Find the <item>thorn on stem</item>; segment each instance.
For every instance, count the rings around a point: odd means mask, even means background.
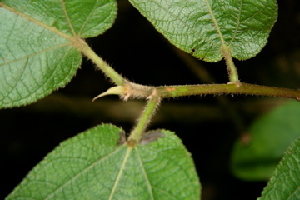
[[[113,95],[120,95],[122,94],[124,90],[123,86],[115,86],[117,87],[112,87],[107,90],[107,91],[100,94],[92,99],[92,103],[93,102],[99,98],[104,97],[102,96]]]

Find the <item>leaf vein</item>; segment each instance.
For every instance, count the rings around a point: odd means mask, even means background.
[[[158,4],[158,7],[162,7],[160,8],[165,11],[165,12],[169,14],[168,15],[173,17],[176,21],[177,20],[183,24],[188,25],[189,30],[195,35],[197,35],[200,33],[194,30],[194,26],[191,26],[193,25],[186,22],[188,21],[185,21],[181,18],[176,15],[175,15],[167,9],[162,6]],[[210,43],[215,46],[219,46],[215,43],[209,38],[202,34],[201,37],[201,38],[206,40],[206,42]],[[174,33],[171,34],[175,35]],[[162,21],[164,20],[159,20]],[[180,36],[182,36],[181,34]]]
[[[144,166],[142,161],[141,157],[137,148],[135,148],[136,152],[138,156],[138,160],[141,166],[142,171],[144,176],[147,181],[146,181],[149,193],[150,193],[151,199],[152,200],[154,200],[152,186],[149,179]]]
[[[69,17],[68,14],[64,0],[59,0],[59,2],[60,2],[62,6],[62,10],[64,14],[68,24],[70,28],[73,35],[73,36],[77,36],[77,35],[74,30],[73,26]]]
[[[121,150],[122,150],[121,146],[120,148],[118,148],[114,151],[110,153],[104,157],[103,157],[97,161],[96,162],[92,162],[90,166],[86,167],[83,171],[81,171],[68,181],[64,183],[64,184],[59,187],[53,192],[46,197],[45,200],[52,198],[55,194],[62,190],[64,190],[62,189],[71,183],[79,177],[84,173],[88,172],[90,170],[95,166],[100,163],[104,160],[109,158],[111,156],[117,153]]]
[[[112,200],[114,194],[117,188],[117,186],[120,180],[123,173],[123,170],[128,160],[128,158],[131,152],[132,152],[132,148],[131,147],[127,147],[127,150],[124,158],[119,171],[113,187],[109,197],[109,200]]]
[[[7,6],[4,4],[0,5],[11,12],[12,12],[18,15],[23,17],[32,22],[39,25],[40,26],[45,28],[55,33],[68,39],[69,39],[72,37],[64,33],[59,31],[57,28],[53,27],[51,27],[35,19],[20,12],[12,8]]]
[[[213,11],[208,1],[209,0],[204,0],[204,2],[205,2],[208,9],[208,11],[212,18],[212,21],[216,28],[216,30],[218,34],[222,44],[222,46],[226,46],[222,33],[220,30],[220,28],[216,19],[213,13]]]
[[[17,59],[5,62],[0,64],[0,67],[11,64],[12,63],[20,61],[26,59],[33,57],[39,54],[44,53],[51,50],[62,47],[70,45],[72,45],[72,43],[70,42],[63,44],[49,48],[46,49],[42,51],[36,52],[27,56],[21,57],[22,58],[17,58]]]
[[[95,2],[91,11],[87,17],[86,18],[84,22],[83,22],[81,27],[78,33],[78,35],[81,35],[82,31],[84,27],[88,21],[88,20],[91,15],[91,14],[95,8],[96,5],[98,1],[96,2]]]
[[[238,29],[241,23],[240,19],[243,5],[242,0],[240,0],[240,4],[239,9],[237,21],[235,31],[234,29],[234,33],[230,42],[229,46],[231,46],[233,42],[236,37]]]

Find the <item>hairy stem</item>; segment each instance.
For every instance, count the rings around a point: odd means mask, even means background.
[[[144,110],[142,114],[138,120],[137,124],[131,133],[128,139],[128,144],[129,146],[133,146],[139,142],[141,140],[142,136],[142,135],[155,112],[156,108],[157,108],[161,101],[161,98],[154,96],[155,97],[150,97]]]
[[[193,95],[212,94],[243,94],[263,96],[280,97],[292,98],[300,100],[300,90],[294,90],[285,88],[273,87],[263,86],[245,83],[240,83],[238,87],[236,84],[210,84],[196,85],[176,86],[160,87],[156,88],[157,90],[157,95],[161,97],[176,97]]]
[[[172,49],[176,54],[197,77],[205,83],[209,83],[216,82],[214,79],[208,72],[200,62],[190,55],[172,46]],[[246,127],[243,121],[243,117],[240,114],[238,110],[230,101],[227,97],[223,96],[219,96],[215,98],[217,99],[217,100],[224,110],[225,113],[227,113],[236,128],[238,134],[239,133],[243,133],[246,129]]]
[[[229,77],[229,81],[233,83],[238,83],[239,81],[237,70],[233,62],[232,58],[231,51],[230,47],[228,47],[224,44],[222,47],[223,56],[226,62],[228,75]]]
[[[239,84],[211,84],[191,85],[173,86],[153,87],[145,86],[133,83],[128,81],[119,74],[92,50],[82,39],[74,37],[71,41],[72,41],[74,46],[75,46],[85,55],[90,59],[117,85],[123,88],[119,88],[118,92],[114,92],[114,94],[118,94],[125,99],[132,97],[139,98],[148,98],[153,99],[149,103],[150,105],[155,96],[161,98],[176,97],[195,95],[216,94],[244,94],[264,96],[278,97],[293,98],[300,101],[300,91],[284,88],[263,86],[239,82],[237,73],[231,57],[230,48],[226,46],[222,48],[225,60],[229,69],[230,82],[237,83]],[[155,90],[155,95],[152,95]]]
[[[118,86],[122,86],[124,84],[125,80],[121,75],[116,72],[113,68],[100,57],[83,41],[81,41],[81,45],[76,47],[78,47],[78,48],[83,54],[94,62],[98,68]]]
[[[170,86],[152,87],[135,84],[131,84],[129,82],[124,86],[129,88],[126,90],[129,92],[122,95],[126,95],[127,98],[148,98],[153,94],[154,90],[157,97],[163,98],[178,97],[195,95],[218,94],[241,94],[263,96],[277,97],[292,98],[300,101],[300,90],[296,90],[285,88],[273,87],[263,86],[245,83],[241,82],[237,85],[238,84],[211,84],[189,85]]]

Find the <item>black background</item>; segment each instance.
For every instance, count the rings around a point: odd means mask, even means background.
[[[113,123],[129,133],[143,105],[144,101],[130,101],[124,104],[116,97],[106,97],[91,103],[92,98],[112,86],[108,79],[99,71],[95,71],[93,64],[84,58],[82,65],[77,74],[67,86],[56,91],[44,99],[25,107],[0,110],[0,163],[0,199],[3,199],[42,158],[62,141],[90,128],[102,123]],[[244,199],[257,199],[266,183],[264,182],[245,182],[232,176],[229,167],[230,153],[232,144],[255,119],[282,101],[270,98],[247,96],[226,96],[227,103],[223,104],[214,96],[208,95],[204,97],[189,97],[164,100],[149,129],[164,128],[176,132],[193,156],[203,188],[202,195],[204,200],[227,199],[233,200]],[[112,65],[114,69],[128,79],[141,84],[157,86],[162,85],[196,84],[203,83],[187,65],[186,60],[177,55],[185,54],[180,52],[155,30],[149,22],[144,18],[125,0],[120,0],[118,6],[118,15],[113,27],[103,34],[96,38],[90,38],[86,40],[98,55]],[[293,88],[299,88],[300,60],[300,4],[298,0],[278,1],[279,7],[279,13],[278,20],[273,29],[266,47],[257,56],[246,61],[235,61],[241,81],[270,86],[277,86]],[[225,62],[211,63],[206,63],[190,57],[205,69],[213,78],[215,83],[227,83],[227,78]],[[234,120],[228,108],[233,109],[239,120]]]

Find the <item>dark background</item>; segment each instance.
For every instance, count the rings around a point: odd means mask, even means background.
[[[0,123],[0,199],[3,199],[42,158],[62,141],[90,128],[102,123],[112,123],[129,132],[140,113],[145,101],[136,101],[122,102],[116,97],[106,97],[91,103],[92,98],[112,86],[107,78],[99,71],[95,71],[93,64],[84,58],[82,66],[69,84],[36,103],[24,107],[0,110]],[[231,96],[217,97],[208,95],[204,97],[189,97],[164,100],[149,129],[164,128],[176,132],[193,156],[203,188],[202,195],[204,200],[228,199],[232,200],[245,199],[257,199],[266,183],[264,182],[245,182],[233,177],[230,172],[229,165],[231,147],[234,140],[238,138],[256,118],[285,100],[271,98],[247,96]],[[149,22],[144,18],[125,0],[120,0],[118,6],[118,17],[112,28],[99,37],[86,39],[96,53],[111,64],[115,70],[130,80],[141,84],[157,86],[162,85],[196,84],[205,83],[207,78],[211,83],[227,83],[227,77],[225,62],[213,63],[207,63],[199,61],[180,51],[173,46],[155,30]],[[243,62],[235,61],[241,81],[270,86],[277,86],[293,88],[299,88],[300,60],[300,2],[296,0],[278,1],[279,7],[279,13],[278,20],[273,29],[266,47],[256,57]],[[200,73],[201,77],[196,75],[200,69]]]

